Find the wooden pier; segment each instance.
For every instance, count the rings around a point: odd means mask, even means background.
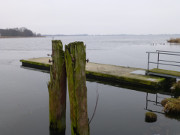
[[[164,77],[175,78],[180,78],[180,72],[176,71],[161,69],[155,68],[148,71],[149,76],[150,75],[160,76]]]
[[[115,83],[120,84],[118,83],[124,84],[124,83],[132,85],[147,87],[152,88],[159,88],[164,84],[166,79],[162,77],[150,76],[145,75],[145,69],[136,68],[119,66],[103,64],[95,63],[93,63],[90,62],[86,64],[86,74],[88,78],[92,78],[96,80],[106,81]],[[51,63],[48,61],[52,59],[49,57],[43,57],[39,58],[35,58],[24,60],[19,60],[22,62],[22,66],[27,67],[43,70],[45,70],[49,71]]]

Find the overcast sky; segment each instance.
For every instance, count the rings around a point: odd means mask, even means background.
[[[91,34],[180,34],[180,0],[0,0],[0,28],[26,27],[34,31],[43,34],[84,34],[82,33]]]

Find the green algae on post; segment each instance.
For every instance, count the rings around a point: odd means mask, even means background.
[[[61,41],[57,40],[53,40],[52,43],[52,65],[50,69],[50,81],[48,85],[49,95],[49,110],[50,132],[56,133],[60,133],[64,134],[65,133],[66,125],[66,84],[66,72],[64,55],[63,46]]]
[[[145,121],[148,122],[153,122],[157,121],[157,115],[155,113],[151,112],[146,112],[145,117]]]
[[[89,135],[89,127],[87,109],[87,96],[86,77],[85,69],[86,65],[86,53],[85,46],[83,42],[74,42],[65,46],[65,54],[66,68],[68,81],[68,85],[70,104],[70,108],[71,128],[71,134],[74,135]]]

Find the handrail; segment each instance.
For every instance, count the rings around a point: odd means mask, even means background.
[[[180,54],[171,53],[159,52],[147,52],[145,53],[149,53],[162,54],[173,55],[180,56]]]
[[[180,62],[174,61],[162,60],[158,60],[164,62],[176,63],[180,63]]]
[[[170,64],[161,63],[155,62],[150,62],[148,63],[156,64],[167,65],[172,66],[176,66],[180,67],[180,65]]]
[[[180,61],[173,61],[161,59],[160,60],[160,56],[161,54],[166,55],[180,56],[180,52],[172,51],[165,51],[161,50],[157,50],[154,52],[145,52],[148,53],[148,60],[147,71],[149,71],[150,62],[152,64],[157,64],[157,68],[159,68],[159,65],[163,65],[176,66],[180,67],[180,65],[176,65],[179,64],[180,64]],[[157,62],[154,62],[150,61],[150,54],[157,54],[158,55],[157,58]]]
[[[180,52],[172,51],[168,51],[160,50],[156,50],[156,52],[163,52],[176,53],[180,53]]]

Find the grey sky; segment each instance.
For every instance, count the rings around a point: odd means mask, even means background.
[[[91,34],[173,34],[180,33],[180,0],[0,0],[1,4],[0,5],[0,28],[26,27],[36,32],[44,34],[80,34],[84,33]]]

